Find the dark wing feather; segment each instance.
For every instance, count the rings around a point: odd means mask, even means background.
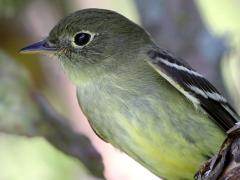
[[[181,92],[187,97],[193,97],[196,101],[192,103],[196,103],[197,100],[198,105],[202,107],[203,110],[213,118],[220,127],[227,131],[232,127],[239,121],[239,117],[234,109],[230,106],[226,100],[217,90],[213,85],[200,74],[194,70],[187,64],[181,60],[173,57],[168,52],[161,50],[152,50],[148,52],[150,58],[148,63],[167,80]]]

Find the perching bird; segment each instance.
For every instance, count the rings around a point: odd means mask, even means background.
[[[221,94],[201,75],[180,59],[175,57],[158,47],[147,33],[140,27],[123,16],[113,11],[100,9],[84,9],[71,14],[60,21],[51,31],[48,37],[42,41],[23,48],[21,52],[50,52],[57,56],[67,74],[77,87],[77,96],[82,109],[93,129],[100,138],[126,153],[158,176],[168,180],[193,179],[195,173],[202,163],[216,152],[223,140],[227,130],[233,126],[240,119],[235,111]]]

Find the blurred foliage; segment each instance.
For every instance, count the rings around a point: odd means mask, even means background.
[[[29,0],[0,0],[0,16],[7,17],[11,17],[13,16],[23,8],[23,6],[27,4]]]
[[[227,53],[222,63],[222,69],[226,86],[232,98],[236,108],[240,113],[240,83],[239,79],[240,59],[240,22],[239,24],[240,12],[239,10],[240,6],[240,0],[219,0],[216,5],[216,1],[201,0],[197,0],[198,4],[202,13],[202,18],[209,24],[209,28],[215,33],[224,36],[228,39],[231,46],[231,49],[229,53]]]
[[[74,158],[68,157],[59,151],[54,148],[42,138],[30,139],[23,138],[21,137],[17,137],[0,134],[0,161],[1,159],[0,168],[1,169],[0,178],[2,180],[59,180],[73,180],[88,179],[84,172],[85,171],[81,164]]]
[[[227,36],[233,45],[234,46],[240,46],[240,25],[239,21],[240,13],[239,9],[240,7],[240,1],[238,0],[218,0],[216,5],[216,1],[200,0],[199,0],[195,2],[198,2],[199,7],[202,12],[202,18],[204,18],[204,21],[208,23],[212,31],[213,29],[214,33],[216,33],[222,35],[227,35]]]
[[[42,118],[39,112],[38,108],[31,98],[31,81],[29,75],[25,69],[20,66],[0,50],[0,81],[1,85],[0,92],[0,131],[3,132],[15,134],[26,135],[31,136],[36,134],[36,125],[38,121]]]
[[[223,61],[223,73],[224,75],[227,88],[231,95],[237,111],[240,113],[240,80],[239,76],[240,62],[240,49],[234,49],[224,57],[225,61]]]
[[[54,146],[63,152],[79,159],[94,176],[103,177],[103,166],[101,157],[94,148],[89,140],[86,136],[76,132],[73,129],[69,124],[68,120],[58,114],[49,104],[43,96],[33,89],[31,81],[26,69],[12,59],[0,50],[0,128],[0,132],[25,136],[29,137],[30,136],[36,137],[37,136],[42,136]]]

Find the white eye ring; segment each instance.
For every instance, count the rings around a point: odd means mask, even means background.
[[[88,31],[82,31],[75,33],[75,34],[72,39],[72,45],[77,48],[81,47],[79,48],[81,48],[89,44],[93,39],[96,34]]]

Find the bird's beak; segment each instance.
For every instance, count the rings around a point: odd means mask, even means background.
[[[39,42],[29,45],[25,47],[20,50],[20,53],[44,53],[55,52],[58,48],[52,44],[50,44],[46,39],[44,40],[43,40]]]

